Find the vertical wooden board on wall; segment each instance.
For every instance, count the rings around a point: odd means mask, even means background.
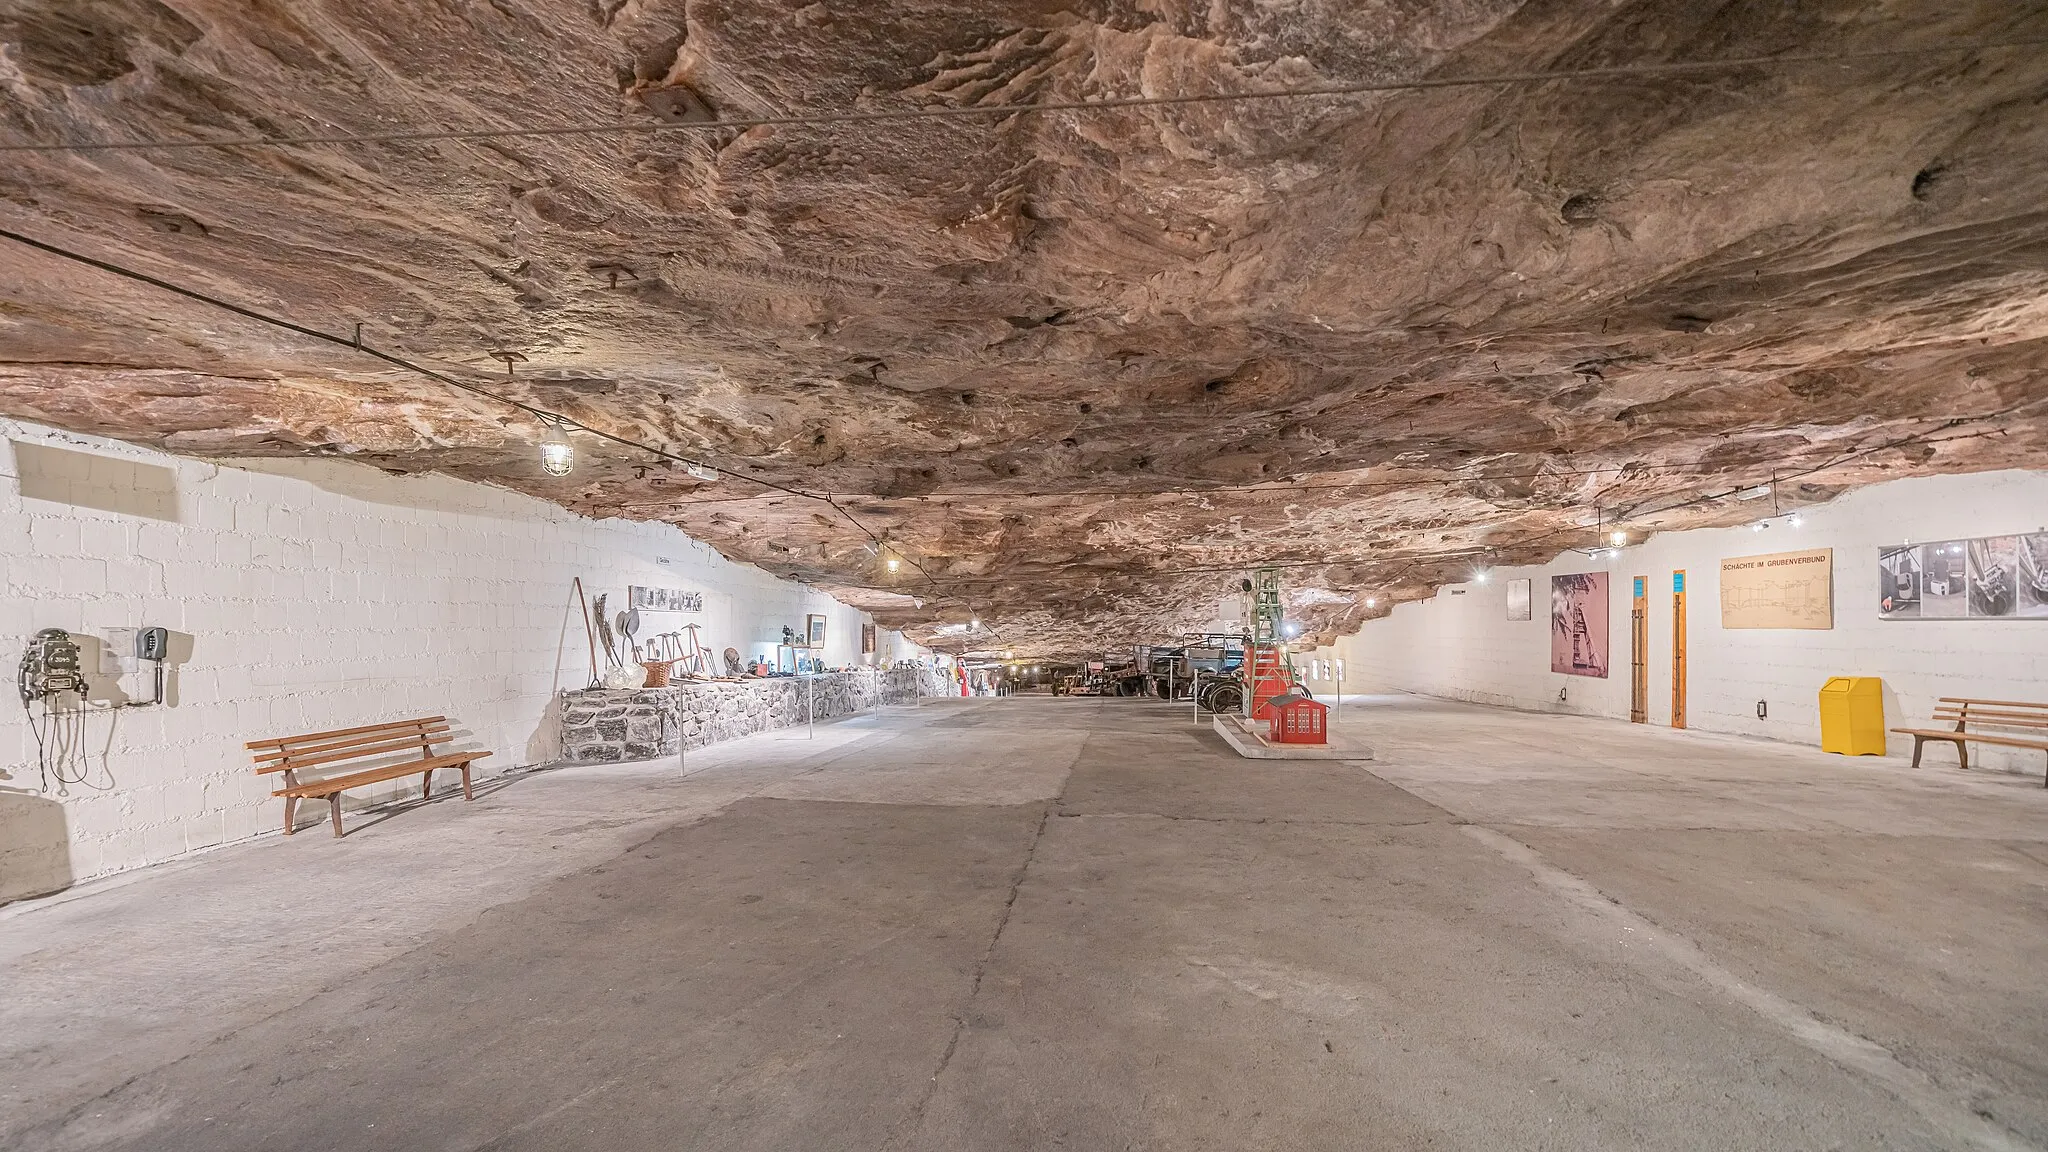
[[[1632,581],[1633,595],[1631,621],[1631,723],[1647,723],[1648,668],[1647,577],[1637,576]]]
[[[1684,570],[1673,571],[1673,603],[1674,607],[1673,638],[1672,727],[1682,729],[1686,727],[1686,666],[1687,662],[1686,639],[1687,622],[1686,611],[1686,574]]]

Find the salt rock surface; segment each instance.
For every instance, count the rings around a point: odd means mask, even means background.
[[[821,585],[923,639],[1041,654],[1085,652],[1200,625],[1252,561],[1280,561],[1308,638],[1327,638],[1482,564],[1543,560],[1620,522],[1635,534],[1752,516],[1731,493],[1772,482],[1786,510],[1882,477],[2038,464],[2048,376],[2047,52],[2038,45],[1669,76],[1441,88],[1355,96],[855,124],[144,152],[10,153],[0,171],[0,226],[344,336],[601,429],[729,469],[719,484],[583,434],[570,478],[542,474],[532,417],[373,359],[10,244],[0,267],[0,413],[215,457],[329,454],[505,485],[592,515],[669,520],[735,558]],[[233,0],[19,0],[0,12],[0,143],[361,134],[594,123],[681,124],[812,112],[1060,102],[1767,55],[1825,55],[2048,36],[2038,5],[1459,2],[741,3],[611,0],[249,5]],[[997,638],[956,629],[977,614]]]

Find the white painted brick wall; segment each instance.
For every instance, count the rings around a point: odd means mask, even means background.
[[[856,665],[863,614],[815,591],[730,562],[669,526],[583,519],[531,497],[442,477],[398,477],[343,461],[254,461],[227,467],[30,425],[0,421],[0,654],[11,669],[29,635],[48,626],[97,637],[110,628],[161,625],[174,632],[173,706],[91,714],[92,778],[59,796],[40,791],[31,735],[12,693],[0,713],[0,901],[280,829],[282,808],[250,768],[243,741],[426,714],[448,714],[472,734],[467,744],[492,750],[486,772],[555,758],[554,693],[588,682],[587,643],[570,587],[573,576],[623,609],[629,583],[688,588],[705,593],[702,615],[649,619],[650,631],[696,620],[709,647],[771,654],[785,624],[801,631],[807,612],[828,615],[826,662]],[[350,807],[379,802],[402,791],[350,793]],[[149,695],[146,676],[121,682],[135,699]],[[923,653],[892,636],[897,657]]]
[[[2048,472],[2004,472],[1905,480],[1868,487],[1802,513],[1801,527],[1735,528],[1665,534],[1600,560],[1572,553],[1542,567],[1493,569],[1487,582],[1444,589],[1431,601],[1407,604],[1316,655],[1347,661],[1346,691],[1401,690],[1502,705],[1627,719],[1629,711],[1629,634],[1632,577],[1648,577],[1650,721],[1668,725],[1671,711],[1672,571],[1688,572],[1688,726],[1819,745],[1818,690],[1830,675],[1878,676],[1884,680],[1887,725],[1923,723],[1941,695],[2048,701],[2048,621],[1933,620],[1883,621],[1877,617],[1877,552],[1881,545],[2043,530],[2048,524]],[[1722,630],[1719,620],[1719,562],[1725,557],[1820,547],[1834,548],[1835,627],[1830,630]],[[1611,676],[1603,680],[1550,673],[1547,607],[1551,574],[1610,571]],[[1971,756],[1988,766],[2039,773],[2044,754],[1976,745]],[[1506,582],[1519,577],[1532,579],[1533,620],[1506,620]],[[1910,756],[1911,738],[1892,736],[1887,754]],[[1928,761],[1953,766],[1953,752],[1933,745]],[[1768,702],[1768,720],[1754,715],[1759,699]]]

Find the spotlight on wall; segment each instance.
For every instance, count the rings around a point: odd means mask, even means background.
[[[719,473],[711,467],[695,462],[685,462],[684,467],[686,474],[701,482],[716,482],[719,478]]]
[[[1298,625],[1292,622],[1284,623],[1282,630],[1285,636],[1291,638],[1297,636],[1300,630]]]
[[[561,424],[550,421],[545,424],[545,431],[540,441],[541,468],[550,476],[567,476],[573,468],[574,448]]]
[[[1377,604],[1377,598],[1368,598],[1365,605],[1369,608],[1376,608]]]
[[[1756,532],[1760,532],[1765,530],[1769,526],[1767,521],[1759,521],[1751,525],[1752,530]]]
[[[1614,531],[1610,537],[1610,542],[1617,547],[1628,543],[1628,537],[1626,532],[1622,531]]]
[[[898,557],[892,555],[886,558],[885,563],[886,569],[891,572],[895,572],[899,569],[901,561]]]
[[[1474,581],[1481,584],[1487,583],[1489,578],[1489,572],[1485,569],[1480,569],[1475,571],[1474,576]]]
[[[980,627],[980,623],[978,617],[972,617],[968,625],[969,631],[977,631]]]
[[[1799,528],[1803,522],[1802,517],[1797,514],[1793,514],[1788,519],[1788,525],[1793,528]]]

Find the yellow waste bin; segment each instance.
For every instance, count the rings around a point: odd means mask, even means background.
[[[1886,752],[1881,679],[1874,677],[1836,677],[1828,680],[1819,692],[1822,751],[1847,755],[1882,755]]]

